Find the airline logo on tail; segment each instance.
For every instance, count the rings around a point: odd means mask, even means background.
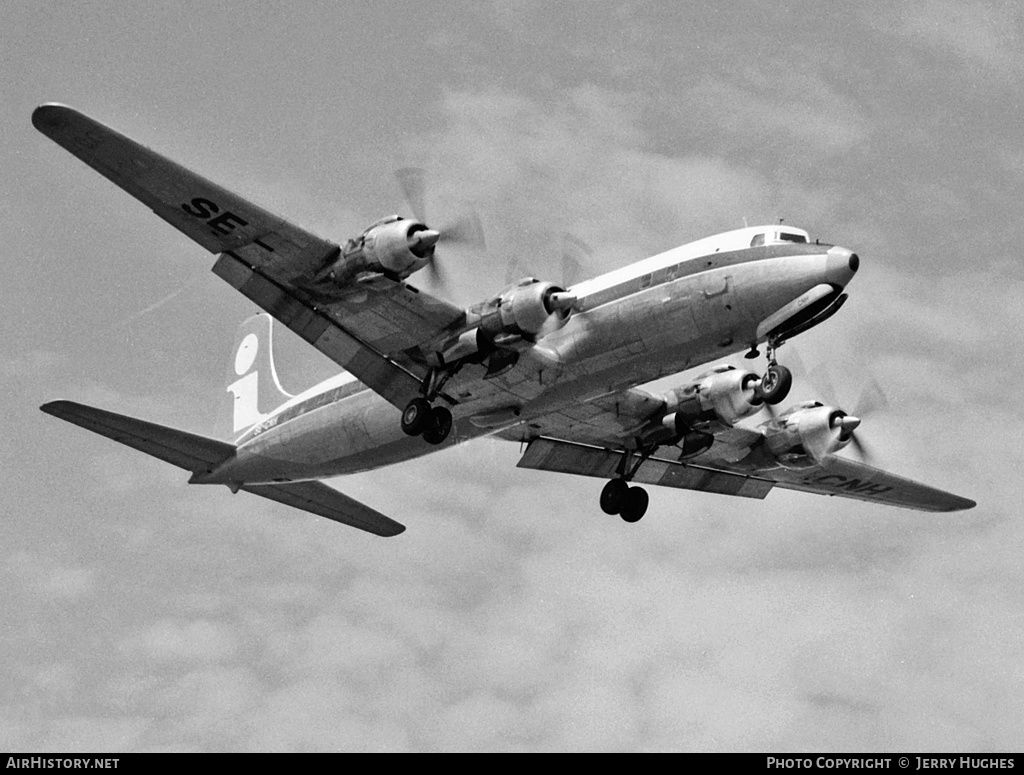
[[[249,333],[243,339],[236,352],[234,367],[235,374],[242,377],[226,387],[228,391],[233,394],[233,432],[238,432],[246,429],[259,422],[263,418],[258,408],[259,378],[258,371],[254,370],[250,372],[259,350],[259,340],[255,333]]]
[[[236,435],[263,421],[272,410],[292,397],[281,385],[274,367],[272,337],[273,328],[271,316],[262,313],[249,318],[241,324],[237,334],[234,361],[228,376],[228,384],[226,390],[232,397],[230,424],[232,434]]]

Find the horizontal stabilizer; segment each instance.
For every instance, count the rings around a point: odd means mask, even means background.
[[[320,482],[306,481],[300,482],[264,485],[242,485],[242,490],[384,537],[390,537],[403,533],[406,527],[356,500]]]
[[[39,408],[44,412],[119,442],[191,472],[205,472],[213,469],[235,453],[235,448],[232,444],[73,402],[61,400],[48,403]]]
[[[61,400],[48,403],[39,408],[46,413],[112,439],[194,473],[208,473],[235,454],[237,448],[232,444],[73,402]],[[319,482],[298,482],[275,484],[241,485],[240,489],[377,535],[387,537],[397,535],[405,530],[404,526],[369,507]]]

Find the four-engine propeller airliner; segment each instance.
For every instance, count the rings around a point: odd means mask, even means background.
[[[827,320],[841,308],[861,259],[847,248],[810,241],[808,231],[781,224],[745,228],[698,240],[567,288],[528,276],[465,310],[409,283],[414,272],[434,269],[435,250],[452,233],[428,227],[412,196],[413,217],[388,216],[341,245],[308,232],[67,106],[45,103],[31,117],[36,128],[153,210],[157,215],[217,256],[212,271],[267,312],[243,323],[234,349],[230,439],[205,437],[68,401],[46,403],[41,410],[189,470],[191,483],[218,484],[270,498],[382,536],[399,534],[404,526],[317,480],[386,466],[485,435],[526,445],[518,467],[604,478],[601,510],[635,523],[647,510],[648,496],[641,483],[762,499],[774,486],[929,511],[970,509],[976,503],[835,454],[852,443],[861,420],[834,406],[809,401],[776,413],[792,382],[790,371],[775,360],[781,343]],[[339,375],[295,397],[281,390],[272,360],[272,316],[343,368]],[[763,375],[722,364],[662,395],[638,386],[746,350],[755,358],[763,345],[768,359]],[[767,408],[769,418],[754,429],[738,423]]]

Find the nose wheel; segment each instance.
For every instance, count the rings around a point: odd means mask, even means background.
[[[452,413],[445,407],[433,407],[424,397],[416,397],[408,403],[402,413],[401,420],[401,427],[404,433],[410,436],[422,436],[427,443],[434,445],[440,444],[449,436],[453,422]]]
[[[763,401],[772,405],[776,405],[785,399],[791,389],[793,380],[792,375],[789,369],[774,362],[767,368],[756,389],[757,396]]]
[[[776,342],[769,340],[767,345],[768,367],[755,389],[756,395],[761,401],[771,405],[776,405],[785,399],[791,389],[793,380],[791,370],[777,363],[775,356]]]

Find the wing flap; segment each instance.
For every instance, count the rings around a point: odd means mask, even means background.
[[[663,412],[665,405],[664,399],[640,388],[632,388],[605,395],[577,400],[543,416],[543,433],[545,437],[568,439],[578,443],[595,446],[614,445],[635,435],[655,417],[659,417]],[[496,434],[500,438],[516,441],[523,440],[524,427],[519,426]]]
[[[421,378],[387,358],[352,335],[333,318],[297,298],[293,290],[278,284],[248,267],[231,254],[223,254],[214,265],[214,273],[270,314],[277,320],[315,347],[395,406],[402,408],[419,393]]]
[[[764,499],[774,484],[764,479],[652,457],[640,466],[631,481],[638,483],[724,494],[757,499]],[[551,471],[609,479],[614,477],[622,458],[623,452],[547,438],[540,438],[531,442],[516,467]]]

